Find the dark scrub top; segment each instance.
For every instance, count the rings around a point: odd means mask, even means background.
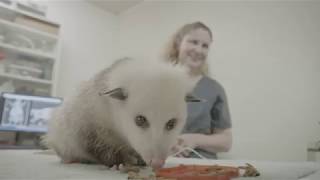
[[[213,134],[215,129],[224,129],[231,128],[231,121],[226,97],[225,92],[222,86],[216,81],[204,75],[197,83],[193,91],[193,95],[198,98],[206,100],[205,102],[192,103],[188,103],[188,115],[187,122],[184,128],[183,133],[192,133]],[[196,148],[195,150],[205,157],[215,159],[217,158],[216,153],[209,152],[202,149]],[[191,157],[199,157],[192,153]]]

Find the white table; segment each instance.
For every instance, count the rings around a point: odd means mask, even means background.
[[[99,165],[71,164],[61,164],[58,157],[56,155],[45,153],[44,151],[36,150],[0,150],[0,179],[3,180],[21,179],[44,180],[53,180],[57,179],[62,180],[80,180],[84,179],[97,180],[126,180],[127,178],[126,174],[122,174],[118,172],[107,170],[105,166]],[[285,180],[293,179],[310,180],[320,180],[320,164],[313,162],[283,162],[236,160],[203,160],[195,159],[173,158],[169,158],[166,163],[166,166],[171,166],[183,163],[186,164],[209,164],[230,165],[234,166],[243,165],[248,162],[255,166],[260,172],[262,176],[257,178],[247,178],[250,180],[257,179],[265,180],[270,179],[274,180],[278,179]],[[246,178],[240,178],[243,179],[248,179]]]

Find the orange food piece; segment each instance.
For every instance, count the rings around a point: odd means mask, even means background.
[[[239,177],[239,170],[237,167],[223,166],[213,165],[209,166],[203,165],[178,165],[180,166],[169,168],[163,168],[157,171],[156,172],[156,176],[159,177],[166,178],[170,178],[178,180],[230,180],[230,179],[235,177]]]
[[[195,176],[179,177],[175,179],[177,180],[231,180],[231,177],[223,175],[219,175],[215,176]]]

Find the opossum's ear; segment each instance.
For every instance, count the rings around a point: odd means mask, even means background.
[[[106,95],[119,100],[126,100],[128,97],[128,95],[123,88],[118,88],[108,91],[104,92],[100,92],[99,95],[101,96]]]
[[[185,101],[188,102],[206,102],[206,100],[205,99],[201,99],[196,97],[191,94],[187,94],[185,97]]]

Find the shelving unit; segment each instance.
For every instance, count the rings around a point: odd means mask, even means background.
[[[0,73],[0,77],[11,79],[22,81],[26,81],[26,82],[38,84],[50,85],[50,86],[52,85],[52,81],[44,80],[30,77],[26,77],[22,76],[9,74],[5,73]]]
[[[0,18],[0,28],[4,28],[4,29],[18,33],[28,34],[29,36],[36,37],[44,38],[44,39],[52,41],[57,41],[59,36],[51,34],[35,29],[23,25],[17,24],[13,22],[2,20]]]
[[[31,50],[26,48],[22,48],[16,47],[12,45],[3,43],[0,43],[0,48],[2,48],[8,51],[25,55],[30,56],[34,56],[39,58],[40,59],[44,59],[44,60],[46,59],[55,60],[55,56],[47,53],[45,53],[38,51]]]
[[[17,8],[17,4],[16,3],[6,4],[5,3],[0,1],[0,8],[4,8],[5,9],[10,10],[12,11],[8,13],[14,14],[18,13],[24,15],[32,17],[43,21],[48,22],[52,24],[59,25],[59,24],[55,22],[50,20],[45,17],[38,15],[36,15],[36,14],[21,10],[22,9]]]
[[[56,86],[57,70],[59,62],[60,52],[60,42],[59,33],[60,25],[44,17],[19,9],[16,3],[6,4],[0,1],[0,92],[16,92],[34,95],[49,96],[56,96]],[[28,91],[24,92],[20,89],[28,89]],[[37,88],[41,88],[41,91],[37,91]]]
[[[5,92],[28,95],[43,96],[47,97],[56,96],[56,89],[59,61],[60,63],[60,25],[50,20],[43,16],[37,15],[24,10],[19,6],[18,1],[8,0],[0,0],[0,93]],[[8,107],[1,107],[3,111],[0,121],[0,144],[0,149],[39,148],[37,143],[33,145],[22,143],[30,136],[34,138],[34,142],[39,142],[39,135],[46,133],[46,129],[29,124],[30,119],[22,122],[28,122],[23,124],[10,124],[9,118],[4,118],[3,113],[6,108],[8,113]],[[14,134],[12,141],[7,138]]]

